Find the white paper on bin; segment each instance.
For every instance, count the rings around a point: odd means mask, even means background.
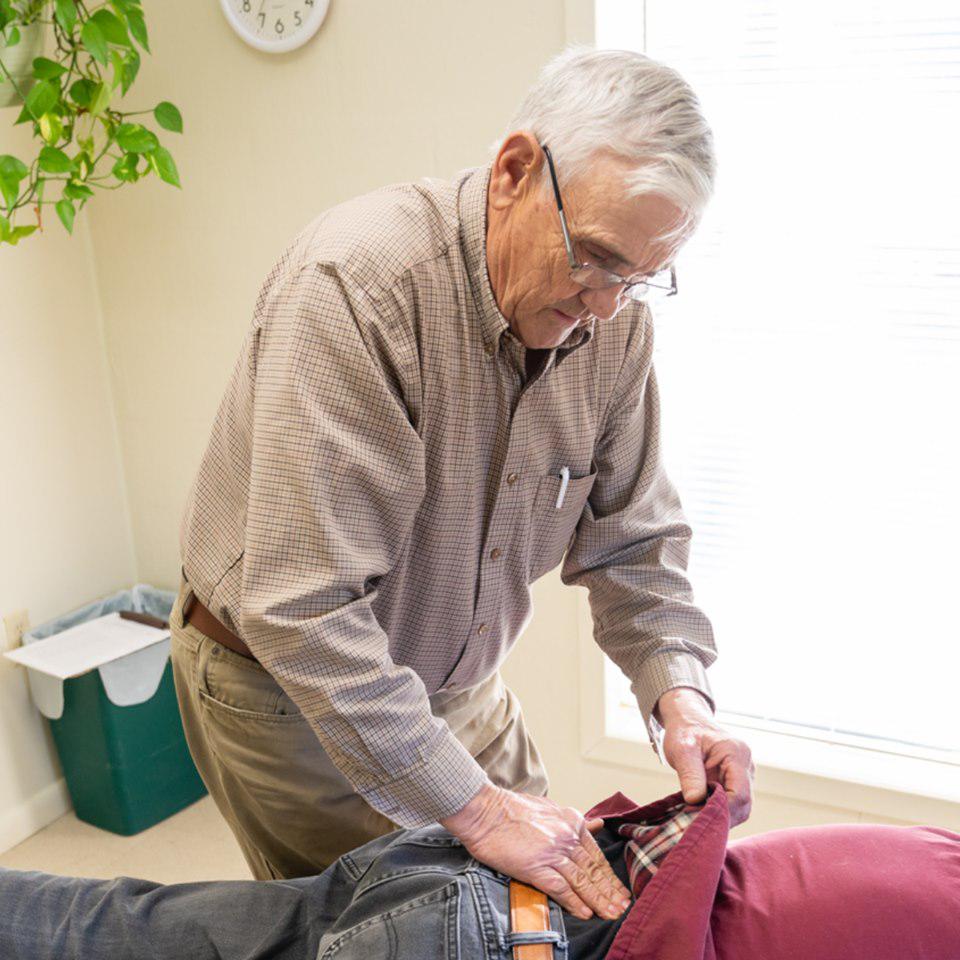
[[[5,653],[6,657],[27,667],[32,696],[41,713],[51,719],[58,719],[63,713],[62,681],[99,668],[108,698],[120,707],[143,702],[153,695],[159,685],[169,652],[170,631],[121,618],[118,611],[76,625],[46,638]]]

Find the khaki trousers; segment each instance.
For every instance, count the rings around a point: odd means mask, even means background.
[[[173,676],[186,739],[200,776],[233,832],[256,879],[283,879],[317,874],[346,852],[398,826],[367,804],[335,766],[307,721],[273,677],[258,663],[224,647],[183,621],[182,610],[191,588],[184,578],[170,617]],[[443,719],[497,786],[544,796],[549,785],[540,756],[525,726],[518,701],[497,673],[470,689],[436,693],[429,698],[432,712]]]

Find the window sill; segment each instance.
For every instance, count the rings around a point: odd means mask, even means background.
[[[757,768],[755,786],[756,792],[883,818],[927,823],[960,832],[960,767],[912,757],[899,756],[729,724],[721,717],[726,729],[750,745]],[[603,735],[584,743],[584,759],[667,776],[675,782],[675,773],[659,762],[645,739]]]
[[[960,765],[927,758],[901,755],[871,748],[822,740],[774,729],[762,729],[760,724],[746,726],[740,717],[725,717],[721,710],[719,719],[727,730],[750,745],[757,769],[754,789],[759,793],[886,819],[929,824],[960,832]],[[676,775],[670,768],[662,765],[648,742],[637,712],[637,736],[622,733],[624,725],[617,723],[609,730],[606,720],[603,656],[593,641],[588,605],[583,601],[580,608],[581,754],[589,761],[618,766],[657,776],[676,784]]]

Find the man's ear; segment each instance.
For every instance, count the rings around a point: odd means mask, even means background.
[[[531,131],[521,130],[507,135],[492,165],[489,192],[489,202],[496,209],[506,209],[528,196],[535,188],[545,164],[545,156],[539,142]]]

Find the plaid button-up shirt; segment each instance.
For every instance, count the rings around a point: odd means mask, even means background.
[[[498,309],[486,268],[487,165],[445,181],[429,179],[386,187],[327,210],[299,232],[266,277],[183,515],[179,540],[184,571],[199,599],[245,642],[301,709],[336,764],[371,805],[405,827],[425,824],[460,809],[486,782],[484,771],[429,708],[428,693],[474,685],[497,668],[532,615],[529,584],[561,563],[563,582],[588,586],[597,643],[629,676],[646,722],[660,694],[677,685],[691,686],[711,697],[704,669],[716,657],[710,623],[694,602],[685,574],[690,531],[661,463],[650,312],[631,302],[612,320],[576,329],[561,347],[528,356]]]

